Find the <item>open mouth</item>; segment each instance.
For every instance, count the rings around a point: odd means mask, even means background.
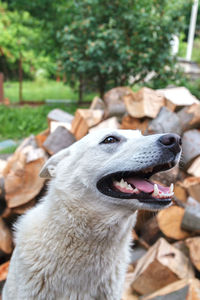
[[[108,196],[116,198],[125,199],[136,199],[144,203],[157,204],[162,206],[166,206],[171,203],[171,199],[174,194],[173,189],[173,184],[171,184],[169,188],[155,183],[150,180],[151,176],[159,172],[168,170],[175,166],[175,161],[172,162],[165,163],[154,166],[151,166],[147,168],[136,172],[132,171],[128,171],[118,172],[107,175],[100,179],[97,183],[97,187],[100,192]]]

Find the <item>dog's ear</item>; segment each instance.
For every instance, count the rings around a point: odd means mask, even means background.
[[[59,162],[64,158],[69,155],[70,151],[69,149],[64,149],[58,152],[58,153],[54,155],[49,159],[47,161],[42,168],[39,174],[40,177],[43,178],[49,178],[55,177],[56,173],[56,167]]]

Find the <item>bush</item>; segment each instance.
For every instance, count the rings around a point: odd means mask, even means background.
[[[61,57],[68,81],[72,86],[79,79],[81,87],[89,82],[98,88],[101,95],[102,96],[106,89],[118,85],[126,85],[130,76],[134,76],[138,82],[142,81],[149,72],[155,71],[157,75],[154,79],[154,83],[159,80],[162,85],[165,85],[174,72],[174,58],[170,54],[171,48],[170,43],[174,34],[177,34],[184,26],[183,10],[185,1],[179,0],[174,0],[170,1],[166,0],[115,0],[108,2],[104,0],[79,0],[72,2],[70,10],[71,22],[67,23],[61,35],[62,49]]]

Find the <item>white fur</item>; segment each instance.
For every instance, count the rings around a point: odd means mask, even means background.
[[[112,132],[108,130],[101,130],[88,135],[68,148],[59,152],[48,161],[40,173],[42,177],[52,177],[47,194],[38,205],[21,217],[16,226],[16,246],[12,257],[7,280],[3,292],[3,300],[105,300],[120,300],[122,292],[125,274],[129,258],[129,246],[131,239],[131,230],[136,220],[137,209],[154,209],[148,204],[142,203],[135,199],[128,200],[112,198],[101,193],[96,187],[97,181],[103,176],[115,172],[125,170],[133,170],[148,164],[149,159],[156,159],[162,155],[160,149],[156,143],[158,135],[143,137],[138,131],[120,130]],[[120,137],[120,143],[114,144],[99,144],[107,135],[116,135]]]

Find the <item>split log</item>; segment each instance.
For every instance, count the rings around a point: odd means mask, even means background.
[[[136,292],[143,295],[155,292],[157,290],[169,284],[178,280],[178,279],[193,278],[194,276],[194,271],[192,266],[188,258],[180,251],[168,243],[165,239],[161,238],[148,251],[143,257],[139,260],[134,272],[132,287]]]
[[[183,158],[185,164],[187,164],[191,163],[193,159],[200,155],[200,131],[195,129],[187,131],[183,134],[182,140]]]
[[[38,147],[42,148],[43,146],[43,144],[47,138],[50,133],[49,129],[47,129],[37,135],[35,137]]]
[[[90,109],[96,110],[97,109],[103,110],[103,112],[105,108],[105,104],[103,100],[97,96],[95,97],[94,98],[90,106]]]
[[[25,213],[26,211],[35,206],[36,202],[36,200],[34,199],[32,200],[27,203],[23,205],[17,206],[19,207],[15,207],[11,209],[11,213],[14,214],[20,215]]]
[[[184,203],[188,202],[187,201],[187,192],[185,187],[182,182],[178,181],[177,181],[174,186],[174,194],[177,199]]]
[[[187,172],[189,174],[195,177],[200,177],[200,156],[196,158],[188,169]]]
[[[124,96],[124,99],[127,111],[131,117],[140,118],[146,117],[155,118],[158,114],[162,106],[164,106],[165,102],[164,98],[162,95],[155,91],[151,89],[144,87],[137,92],[135,93],[131,91],[129,94]]]
[[[146,119],[140,119],[134,118],[128,115],[125,115],[122,120],[121,129],[126,129],[139,130],[143,133],[141,134],[145,134],[147,130],[149,122],[149,119],[145,118]]]
[[[43,145],[43,148],[51,155],[52,155],[63,149],[68,147],[74,143],[76,141],[75,138],[70,131],[65,128],[66,127],[59,126],[54,132],[49,135]]]
[[[9,267],[10,263],[10,261],[8,261],[0,265],[0,281],[5,281],[7,277]]]
[[[161,211],[157,214],[157,219],[160,230],[163,232],[166,237],[171,238],[176,240],[180,240],[186,238],[190,236],[190,233],[187,232],[181,229],[181,226],[184,214],[184,209],[180,207],[176,206],[173,206]]]
[[[12,236],[10,231],[6,224],[4,222],[2,218],[0,218],[0,248],[3,252],[7,254],[11,254],[13,249],[13,245]]]
[[[132,281],[133,277],[133,273],[127,273],[125,279],[124,287],[123,291],[122,300],[137,300],[139,299],[137,295],[135,295],[133,290],[131,286]]]
[[[142,297],[141,300],[199,300],[200,290],[200,282],[198,279],[188,278],[190,279],[186,279],[175,281],[177,282],[172,283],[161,289],[147,296]]]
[[[184,240],[179,240],[181,241],[178,241],[172,244],[175,248],[179,250],[187,257],[189,257],[189,251],[187,246],[186,245]]]
[[[200,178],[194,177],[189,177],[184,180],[183,184],[187,191],[190,196],[199,202],[200,202]]]
[[[187,88],[183,87],[175,87],[171,88],[162,89],[156,90],[163,95],[165,97],[166,101],[166,106],[172,111],[177,111],[184,107],[185,106],[189,106],[195,103],[198,103],[198,99],[190,93],[190,92]]]
[[[126,113],[126,109],[124,101],[124,96],[130,93],[132,93],[132,90],[128,87],[116,87],[118,88],[114,88],[107,92],[104,96],[105,109],[105,113],[104,118],[108,118],[114,116],[115,116],[119,119],[121,119],[124,114]]]
[[[71,128],[71,124],[74,117],[74,116],[60,109],[53,109],[53,110],[49,112],[47,116],[49,128],[52,132],[51,123],[52,122],[57,122],[64,123],[67,129],[70,130]]]
[[[181,110],[177,113],[178,118],[179,117],[182,129],[182,131],[184,131],[195,128],[199,128],[200,126],[200,104],[196,104],[196,103],[188,107],[186,107]]]
[[[100,123],[103,117],[103,112],[102,110],[82,109],[77,109],[75,116],[72,122],[72,126],[71,131],[72,133],[75,137],[78,140],[85,136],[88,132],[90,128],[95,126]]]
[[[169,186],[176,181],[179,175],[179,168],[177,164],[175,167],[169,170],[162,172],[156,174],[152,176],[152,181],[154,181],[156,183],[165,184],[163,185]]]
[[[98,125],[93,127],[90,130],[89,128],[89,132],[93,132],[97,130],[106,128],[115,129],[119,129],[120,125],[116,117],[112,117],[112,118],[107,119],[103,121]]]
[[[190,197],[189,197],[185,210],[181,225],[182,228],[189,231],[196,232],[200,232],[200,203],[198,202],[194,199]]]
[[[148,245],[150,245],[154,244],[157,240],[157,239],[161,237],[162,234],[158,225],[157,218],[155,216],[148,220],[149,221],[144,222],[140,229],[140,238],[145,241]]]
[[[47,159],[44,149],[38,148],[34,136],[32,136],[27,139],[19,146],[15,152],[9,159],[3,173],[4,179],[5,198],[7,202],[8,207],[11,208],[27,203],[34,198],[39,193],[43,186],[45,181],[44,179],[39,177],[39,173],[43,165]]]
[[[186,244],[189,249],[190,258],[193,264],[199,272],[200,270],[200,237],[192,237],[194,238],[190,238],[185,241]]]
[[[149,133],[170,133],[170,132],[179,134],[180,135],[182,131],[180,121],[176,113],[172,112],[167,108],[166,107],[162,107],[157,117],[158,118],[156,118],[150,122],[148,130]]]

